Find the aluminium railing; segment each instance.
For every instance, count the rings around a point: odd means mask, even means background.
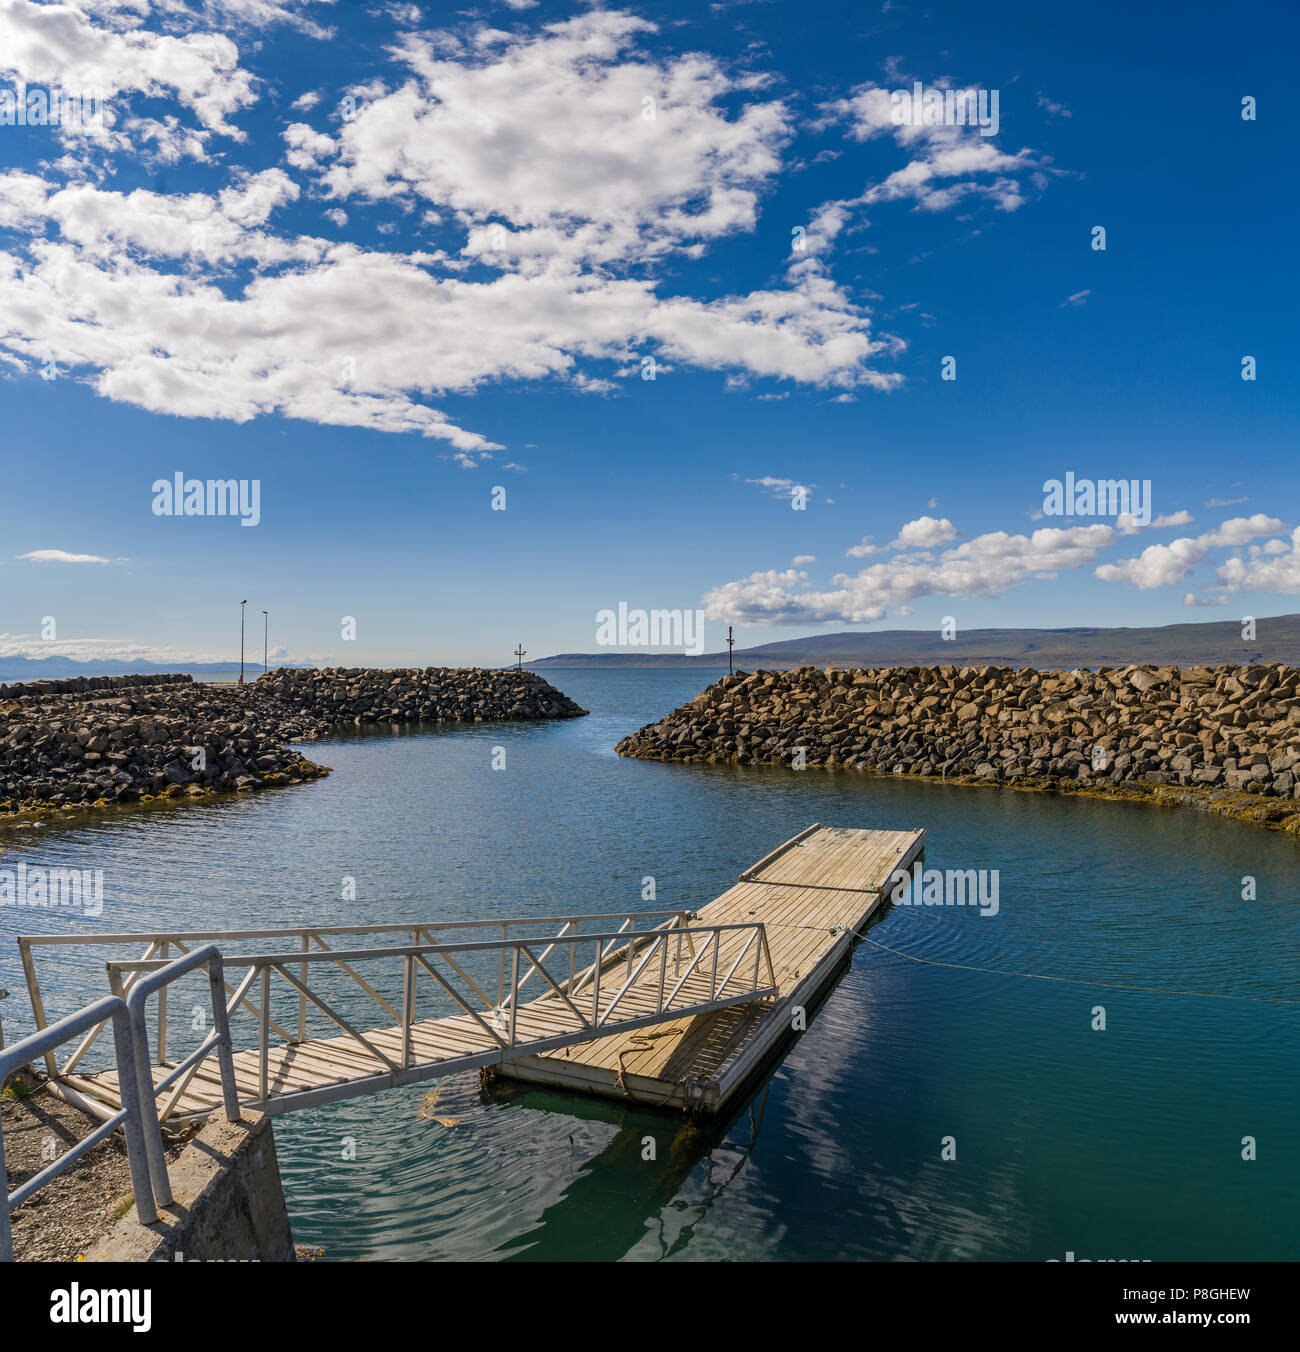
[[[215,1053],[219,1072],[225,1118],[232,1123],[241,1120],[226,1002],[223,957],[215,945],[209,944],[152,972],[140,974],[126,1001],[132,1040],[134,1073],[139,1101],[153,1109],[142,1115],[142,1135],[154,1197],[158,1206],[170,1206],[173,1200],[161,1133],[161,1123],[171,1112],[201,1062]],[[206,969],[209,979],[213,1025],[211,1033],[156,1083],[153,1078],[145,1014],[148,999],[156,993],[161,998],[170,983],[198,968]],[[160,1112],[157,1106],[157,1097],[175,1083],[177,1087]]]
[[[19,1068],[84,1032],[88,1027],[112,1023],[117,1072],[122,1089],[120,1109],[78,1143],[11,1193],[7,1191],[2,1129],[0,1133],[0,1182],[6,1190],[6,1204],[0,1208],[0,1261],[12,1261],[14,1257],[10,1212],[121,1126],[125,1135],[129,1165],[138,1218],[146,1225],[158,1219],[145,1144],[144,1117],[136,1072],[136,1059],[127,1005],[120,997],[107,996],[0,1051],[0,1085]]]
[[[358,949],[223,955],[226,969],[247,969],[228,999],[228,1014],[248,1003],[249,993],[257,986],[257,1097],[249,1101],[268,1111],[273,1101],[304,1107],[342,1094],[321,1084],[279,1093],[271,1072],[272,1032],[289,1045],[295,1043],[271,1017],[274,978],[318,1009],[364,1052],[365,1070],[352,1064],[352,1084],[372,1088],[401,1084],[567,1045],[677,1017],[698,1014],[776,995],[776,984],[764,925],[748,923],[586,932],[567,927],[558,935],[443,943],[417,943]],[[393,1021],[386,1028],[361,1030],[301,974],[322,964],[342,969]],[[431,1057],[416,1057],[413,1029],[429,1030],[447,1014],[419,1015],[417,983],[422,976],[455,1017],[464,1016],[481,1037]],[[150,973],[165,970],[160,959],[109,961],[110,978],[137,991]],[[394,962],[402,991],[393,1003],[355,969],[361,963]],[[197,1065],[191,1056],[166,1078],[176,1086],[159,1118],[175,1111]],[[541,993],[528,1004],[520,1003],[520,991],[536,975]],[[393,1030],[399,1032],[398,1049],[391,1055],[376,1043]]]
[[[404,935],[410,944],[433,943],[435,934],[485,930],[509,939],[512,930],[560,925],[560,936],[592,923],[618,926],[618,934],[647,932],[637,926],[658,921],[651,928],[682,928],[693,914],[680,908],[606,914],[571,914],[564,916],[510,918],[489,920],[377,923],[354,925],[314,925],[236,930],[165,930],[94,935],[78,934],[17,936],[17,941],[34,1019],[38,1031],[48,1025],[36,964],[36,953],[45,948],[146,945],[140,962],[150,962],[154,970],[179,955],[188,956],[194,944],[213,942],[228,944],[278,939],[296,939],[301,955],[309,952],[313,943],[320,952],[333,953],[326,938]],[[52,1047],[45,1055],[47,1075],[58,1080],[75,1072],[104,1029],[102,1024],[90,1029],[62,1065],[57,1064]],[[167,990],[159,991],[155,1031],[157,1060],[166,1064],[169,1050]],[[307,1040],[308,996],[298,994],[296,1034],[273,1022],[270,1027],[288,1043]],[[115,970],[123,965],[109,963],[109,981],[114,994],[126,999],[140,972]],[[338,966],[376,1000],[379,996],[345,959]],[[244,1008],[261,1022],[261,1010],[244,989],[243,998],[229,1009]],[[499,992],[505,988],[504,956],[497,977]],[[307,966],[299,965],[299,980],[306,982]],[[227,964],[234,962],[234,953],[224,952]],[[92,1101],[85,1106],[100,1111]],[[228,996],[234,989],[226,984]]]
[[[0,1209],[0,1261],[13,1260],[10,1212],[121,1126],[124,1133],[138,1221],[148,1225],[158,1220],[158,1208],[172,1206],[173,1200],[162,1139],[156,1096],[183,1077],[186,1083],[202,1061],[215,1053],[218,1062],[225,1117],[230,1121],[241,1120],[224,992],[223,958],[215,945],[209,945],[139,976],[126,1000],[119,995],[108,996],[0,1051],[0,1085],[11,1073],[88,1030],[112,1023],[120,1108],[57,1160],[7,1196],[7,1205]],[[214,1027],[209,1035],[157,1084],[153,1080],[145,1014],[147,1000],[179,978],[199,968],[207,969],[210,984]],[[0,1181],[5,1179],[3,1137],[0,1133]],[[169,1103],[179,1097],[179,1088]]]

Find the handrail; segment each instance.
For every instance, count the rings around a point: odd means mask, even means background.
[[[234,1065],[243,1066],[243,1104],[272,1114],[331,1100],[334,1085],[367,1092],[548,1051],[664,1021],[690,1017],[773,997],[778,993],[765,927],[760,921],[702,925],[687,911],[597,916],[587,929],[567,919],[556,934],[529,920],[527,933],[513,936],[501,921],[452,922],[441,943],[434,924],[334,927],[338,932],[406,936],[406,942],[332,948],[311,928],[288,931],[295,936],[309,935],[318,947],[269,947],[263,952],[221,952],[211,943],[177,958],[152,956],[186,941],[155,934],[142,958],[110,958],[105,966],[112,988],[127,1003],[138,1098],[161,1104],[143,1131],[148,1170],[159,1206],[171,1203],[159,1124],[178,1111],[189,1117],[222,1105],[234,1121],[241,1105]],[[146,1004],[179,977],[202,966],[208,971],[215,1025],[196,1050],[177,1062],[166,1052],[161,1031],[151,1056],[146,1024]],[[309,1003],[344,1035],[327,1034],[332,1050],[305,1053],[306,1077],[293,1075],[293,1047],[308,1044],[306,1010]],[[271,996],[282,985],[299,1010],[297,1038],[271,1018]],[[101,1103],[91,1072],[84,1081],[68,1075],[63,1089],[85,1095],[89,1109],[104,1117],[117,1106],[111,1097]],[[210,1078],[181,1105],[201,1062],[215,1054],[220,1064],[220,1099]],[[236,1060],[232,1019],[242,1009],[254,1015],[256,1032]],[[375,1023],[359,1019],[356,1010],[373,1001],[385,1016]],[[330,1057],[341,1072],[339,1080],[314,1082]],[[506,930],[503,938],[461,937],[466,931]],[[652,929],[636,928],[647,917],[669,917]],[[372,963],[397,964],[367,972]]]
[[[435,954],[514,949],[538,943],[540,938],[533,936],[528,938],[458,942],[449,944],[412,944],[347,950],[330,950],[304,953],[298,950],[273,953],[221,955],[226,967],[325,962],[340,960],[355,961],[403,955],[410,952]],[[570,934],[555,940],[545,939],[556,947],[564,947],[583,942],[622,940],[641,942],[692,936],[718,931],[764,931],[763,922],[737,922],[719,925],[703,925],[677,930],[595,932]],[[105,962],[106,969],[116,972],[158,972],[170,964],[162,959],[124,959]]]
[[[156,1200],[152,1191],[137,1073],[137,1064],[126,1002],[116,996],[107,996],[25,1038],[0,1052],[0,1085],[16,1070],[93,1026],[112,1021],[122,1108],[48,1167],[9,1194],[4,1162],[3,1131],[0,1127],[0,1182],[5,1188],[5,1205],[0,1208],[0,1261],[14,1261],[10,1212],[113,1132],[120,1125],[124,1130],[137,1216],[146,1225],[157,1220]]]
[[[157,968],[174,959],[170,949],[173,945],[185,955],[188,944],[216,941],[234,942],[279,938],[295,938],[304,952],[312,941],[328,951],[323,936],[397,934],[428,935],[438,931],[499,930],[504,939],[511,929],[560,925],[573,926],[595,922],[621,923],[636,932],[638,922],[658,921],[656,928],[685,925],[693,913],[681,908],[614,913],[572,914],[556,917],[521,917],[460,921],[381,922],[349,925],[306,925],[238,930],[124,932],[103,934],[21,935],[16,937],[36,1028],[43,1029],[47,1023],[33,952],[41,947],[146,944],[145,959],[157,956]],[[50,1051],[45,1056],[47,1073],[52,1079],[71,1073],[102,1032],[103,1024],[89,1031],[61,1068]],[[158,1002],[157,1039],[160,1060],[166,1060],[167,1012],[165,991]],[[123,983],[120,973],[109,969],[112,991],[125,999],[138,970]],[[299,996],[298,1041],[304,1041],[307,997]],[[260,1008],[247,997],[241,1002],[261,1021]],[[276,1024],[275,1031],[289,1041],[296,1040]],[[504,985],[504,969],[502,965],[499,982]]]
[[[157,930],[88,935],[76,934],[16,936],[18,945],[49,946],[69,945],[84,946],[144,942],[191,942],[314,935],[379,933],[405,931],[418,928],[424,931],[546,925],[627,919],[686,918],[693,913],[679,907],[655,910],[593,913],[568,913],[552,916],[533,916],[454,921],[409,921],[352,925],[322,925],[304,924],[281,928],[232,930],[181,931]]]
[[[241,1121],[225,995],[223,957],[215,945],[208,945],[141,976],[132,987],[126,1003],[134,1055],[134,1073],[140,1102],[156,1105],[157,1095],[174,1083],[178,1086],[161,1112],[149,1112],[142,1123],[145,1153],[156,1203],[163,1207],[171,1205],[173,1200],[161,1135],[161,1123],[178,1102],[199,1064],[215,1051],[219,1069],[226,1121]],[[214,1025],[212,1033],[155,1085],[153,1078],[145,1015],[146,1002],[153,994],[163,992],[173,981],[202,966],[208,972]]]
[[[595,1037],[669,1017],[687,1016],[775,995],[776,991],[764,925],[752,922],[635,931],[598,929],[552,936],[394,945],[305,952],[299,949],[223,955],[223,968],[245,969],[227,1004],[227,1016],[247,1002],[247,993],[261,984],[255,1048],[251,1052],[259,1109],[273,1112],[275,1099],[311,1091],[277,1089],[272,1077],[273,1024],[269,1010],[273,978],[283,981],[297,998],[315,1005],[346,1037],[374,1072],[395,1084],[426,1078],[435,1064],[465,1068]],[[313,988],[310,975],[321,964],[344,971],[381,1005],[391,1023],[371,1032],[323,987]],[[143,1004],[159,980],[182,966],[198,965],[206,950],[198,950],[179,963],[164,964],[160,959],[115,959],[106,964],[114,981],[135,977],[130,998],[134,1030],[143,1028]],[[419,1023],[448,1017],[466,1020],[481,1036],[476,1047],[462,1044],[458,1055],[418,1056],[412,1030]],[[396,960],[400,965],[400,994],[391,1005],[350,965]],[[426,974],[445,1013],[416,1016],[417,977]],[[504,970],[503,984],[494,1001],[470,973],[487,966]],[[518,992],[532,976],[544,987],[535,1001],[521,1006]],[[164,1085],[176,1079],[191,1061],[211,1052],[215,1037],[170,1074]],[[148,1074],[148,1050],[137,1031],[139,1074]],[[530,1015],[539,1000],[553,1012],[541,1025]],[[578,952],[595,959],[579,972]],[[226,988],[223,976],[212,974],[213,989]],[[483,960],[478,966],[460,964],[471,954]],[[602,973],[613,970],[619,985],[602,980]],[[164,1118],[178,1100],[179,1089],[163,1111]],[[400,1035],[387,1045],[379,1037],[390,1032]]]

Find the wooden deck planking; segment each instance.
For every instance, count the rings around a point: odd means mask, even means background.
[[[779,994],[775,1004],[761,1009],[749,1006],[704,1014],[512,1061],[498,1068],[506,1076],[666,1105],[717,1110],[787,1033],[792,1006],[811,1003],[833,976],[853,940],[835,925],[859,932],[877,906],[892,870],[909,866],[923,849],[923,831],[872,831],[814,827],[793,838],[743,874],[737,884],[698,913],[698,923],[709,925],[761,921],[765,927]],[[688,1082],[696,1083],[698,1094],[688,1093]]]

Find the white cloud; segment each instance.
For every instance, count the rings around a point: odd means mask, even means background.
[[[759,194],[780,167],[779,150],[790,137],[789,115],[780,101],[749,99],[730,116],[721,101],[751,92],[755,81],[732,75],[702,53],[661,61],[635,49],[639,39],[656,31],[655,25],[628,13],[597,11],[526,33],[483,32],[468,40],[452,34],[404,37],[396,50],[411,74],[404,83],[367,100],[338,133],[337,161],[324,180],[338,196],[416,197],[450,207],[473,223],[507,220],[513,228],[502,248],[512,255],[610,260],[677,249],[755,226]]]
[[[1236,557],[1227,559],[1217,570],[1220,586],[1228,592],[1255,590],[1284,594],[1300,593],[1300,527],[1290,534],[1290,548],[1280,553],[1264,550],[1256,557]]]
[[[1182,538],[1167,544],[1150,545],[1138,556],[1117,564],[1099,565],[1094,572],[1097,577],[1107,582],[1128,582],[1145,591],[1178,582],[1208,556],[1208,546],[1196,539]]]
[[[15,556],[19,559],[37,562],[52,562],[72,564],[110,564],[123,561],[89,554],[79,554],[57,549],[42,549]]]
[[[887,201],[912,200],[918,210],[945,211],[973,198],[986,200],[1002,211],[1014,211],[1027,200],[1018,175],[1032,172],[1041,180],[1043,160],[1032,151],[1005,152],[975,126],[947,125],[896,125],[892,89],[866,83],[847,96],[822,105],[826,123],[846,123],[850,139],[863,143],[887,136],[913,157],[901,168],[865,188],[859,197],[824,203],[814,214],[808,234],[821,247],[836,237],[863,208]],[[951,88],[951,80],[932,81],[934,88]],[[977,89],[964,91],[974,96]]]
[[[593,362],[632,372],[652,353],[662,373],[686,366],[841,390],[894,388],[902,377],[877,365],[903,348],[900,340],[875,333],[867,310],[816,269],[790,275],[783,285],[732,295],[670,294],[658,264],[671,254],[685,267],[726,236],[755,229],[761,199],[775,184],[792,117],[762,77],[732,70],[703,54],[656,56],[644,49],[656,27],[632,15],[601,11],[514,34],[468,25],[435,38],[403,33],[393,52],[400,76],[359,89],[361,108],[332,135],[296,121],[283,130],[287,167],[313,176],[312,194],[333,194],[329,219],[344,230],[343,201],[425,209],[429,223],[463,235],[463,245],[401,253],[320,239],[275,228],[302,190],[283,168],[229,169],[218,192],[105,191],[120,133],[109,137],[92,182],[64,183],[34,174],[0,174],[0,223],[27,236],[0,249],[0,361],[19,370],[50,361],[108,398],[174,416],[245,420],[274,413],[319,423],[423,434],[449,441],[463,464],[498,448],[487,434],[462,428],[431,401],[501,382],[556,380],[596,393],[612,387]],[[0,0],[0,67],[64,82],[102,76],[117,90],[169,101],[180,115],[131,123],[132,136],[162,156],[207,155],[212,136],[242,137],[234,116],[252,105],[258,88],[231,36],[201,30],[217,18],[235,30],[284,21],[317,33],[310,5],[266,0],[217,0],[199,15],[173,0],[87,0],[79,7]],[[165,18],[167,34],[144,25]]]
[[[878,547],[872,543],[872,536],[863,536],[860,543],[846,550],[846,557],[866,557],[878,553]]]
[[[1239,546],[1262,535],[1274,534],[1283,528],[1283,522],[1260,513],[1248,518],[1235,518],[1225,521],[1215,530],[1194,538],[1184,537],[1168,543],[1149,546],[1140,555],[1118,563],[1101,565],[1094,570],[1097,577],[1106,582],[1129,582],[1141,590],[1149,590],[1179,582],[1207,558],[1212,548]]]
[[[926,514],[905,524],[900,530],[897,538],[887,546],[892,549],[929,549],[957,538],[958,533],[952,522],[946,518],[937,519]]]
[[[792,570],[757,572],[744,579],[718,586],[703,597],[709,619],[764,624],[820,623],[825,622],[869,623],[883,618],[888,608],[933,595],[997,596],[1006,589],[1033,578],[1051,578],[1063,570],[1080,568],[1095,561],[1099,551],[1118,538],[1112,527],[1100,524],[1062,529],[1039,529],[1029,536],[995,532],[975,537],[931,560],[906,555],[867,568],[853,576],[837,575],[829,592],[803,589],[806,574]]]
[[[212,132],[240,140],[244,135],[229,119],[255,101],[251,74],[240,67],[238,49],[229,37],[220,32],[160,33],[140,26],[141,17],[115,5],[36,4],[29,0],[0,0],[0,73],[13,80],[105,99],[105,122],[110,129],[119,122],[133,95],[173,99],[198,119],[197,142],[203,144]],[[92,128],[61,128],[65,137],[95,136]],[[98,133],[124,149],[129,140],[110,131]],[[94,22],[97,8],[112,23]]]
[[[772,476],[763,476],[759,478],[745,478],[744,483],[758,487],[767,494],[783,499],[792,499],[796,493],[809,494],[815,489],[816,484],[802,484],[795,480]]]
[[[199,663],[226,661],[231,657],[228,653],[196,652],[170,647],[143,644],[120,638],[90,638],[46,640],[33,635],[9,634],[0,634],[0,658],[16,658],[44,659],[57,656],[80,662],[103,661],[127,663],[135,661],[168,664],[183,667]],[[272,660],[285,655],[286,649],[271,651]]]
[[[1213,547],[1239,546],[1262,536],[1279,534],[1284,528],[1284,522],[1263,513],[1256,513],[1249,517],[1232,518],[1224,522],[1214,531],[1200,537],[1203,542]]]

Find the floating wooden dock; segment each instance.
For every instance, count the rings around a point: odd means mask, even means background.
[[[813,825],[740,875],[737,885],[696,913],[667,911],[502,920],[310,927],[305,929],[36,936],[18,939],[38,1027],[46,1023],[35,967],[35,951],[51,946],[148,944],[142,958],[106,962],[109,988],[124,997],[142,974],[161,970],[201,943],[221,948],[232,1038],[239,1039],[234,1016],[252,1015],[254,1046],[233,1050],[235,1092],[242,1105],[273,1115],[485,1067],[523,1080],[704,1113],[718,1112],[790,1033],[794,1009],[814,1006],[880,900],[894,870],[908,867],[922,850],[924,832],[841,829]],[[54,1091],[106,1119],[122,1107],[116,1069],[81,1068],[102,1024],[60,1066],[46,1056]],[[188,1068],[158,1103],[163,1120],[204,1118],[222,1103],[219,1068],[211,1055]],[[159,995],[153,1074],[155,1085],[169,1079],[179,1063],[168,1055],[165,995]],[[377,1003],[386,1017],[382,1026],[364,1024],[340,1000],[340,983],[366,1011]],[[312,1036],[308,1024],[309,1001],[319,1025],[338,1032]]]
[[[881,901],[894,869],[907,869],[923,850],[924,832],[832,828],[814,824],[740,875],[737,885],[696,913],[691,923],[710,925],[759,922],[765,927],[778,994],[775,1001],[737,1006],[501,1063],[498,1074],[536,1083],[632,1100],[645,1104],[715,1114],[752,1079],[791,1031],[795,1007],[811,1008],[831,983],[855,940],[851,931],[860,932]]]

